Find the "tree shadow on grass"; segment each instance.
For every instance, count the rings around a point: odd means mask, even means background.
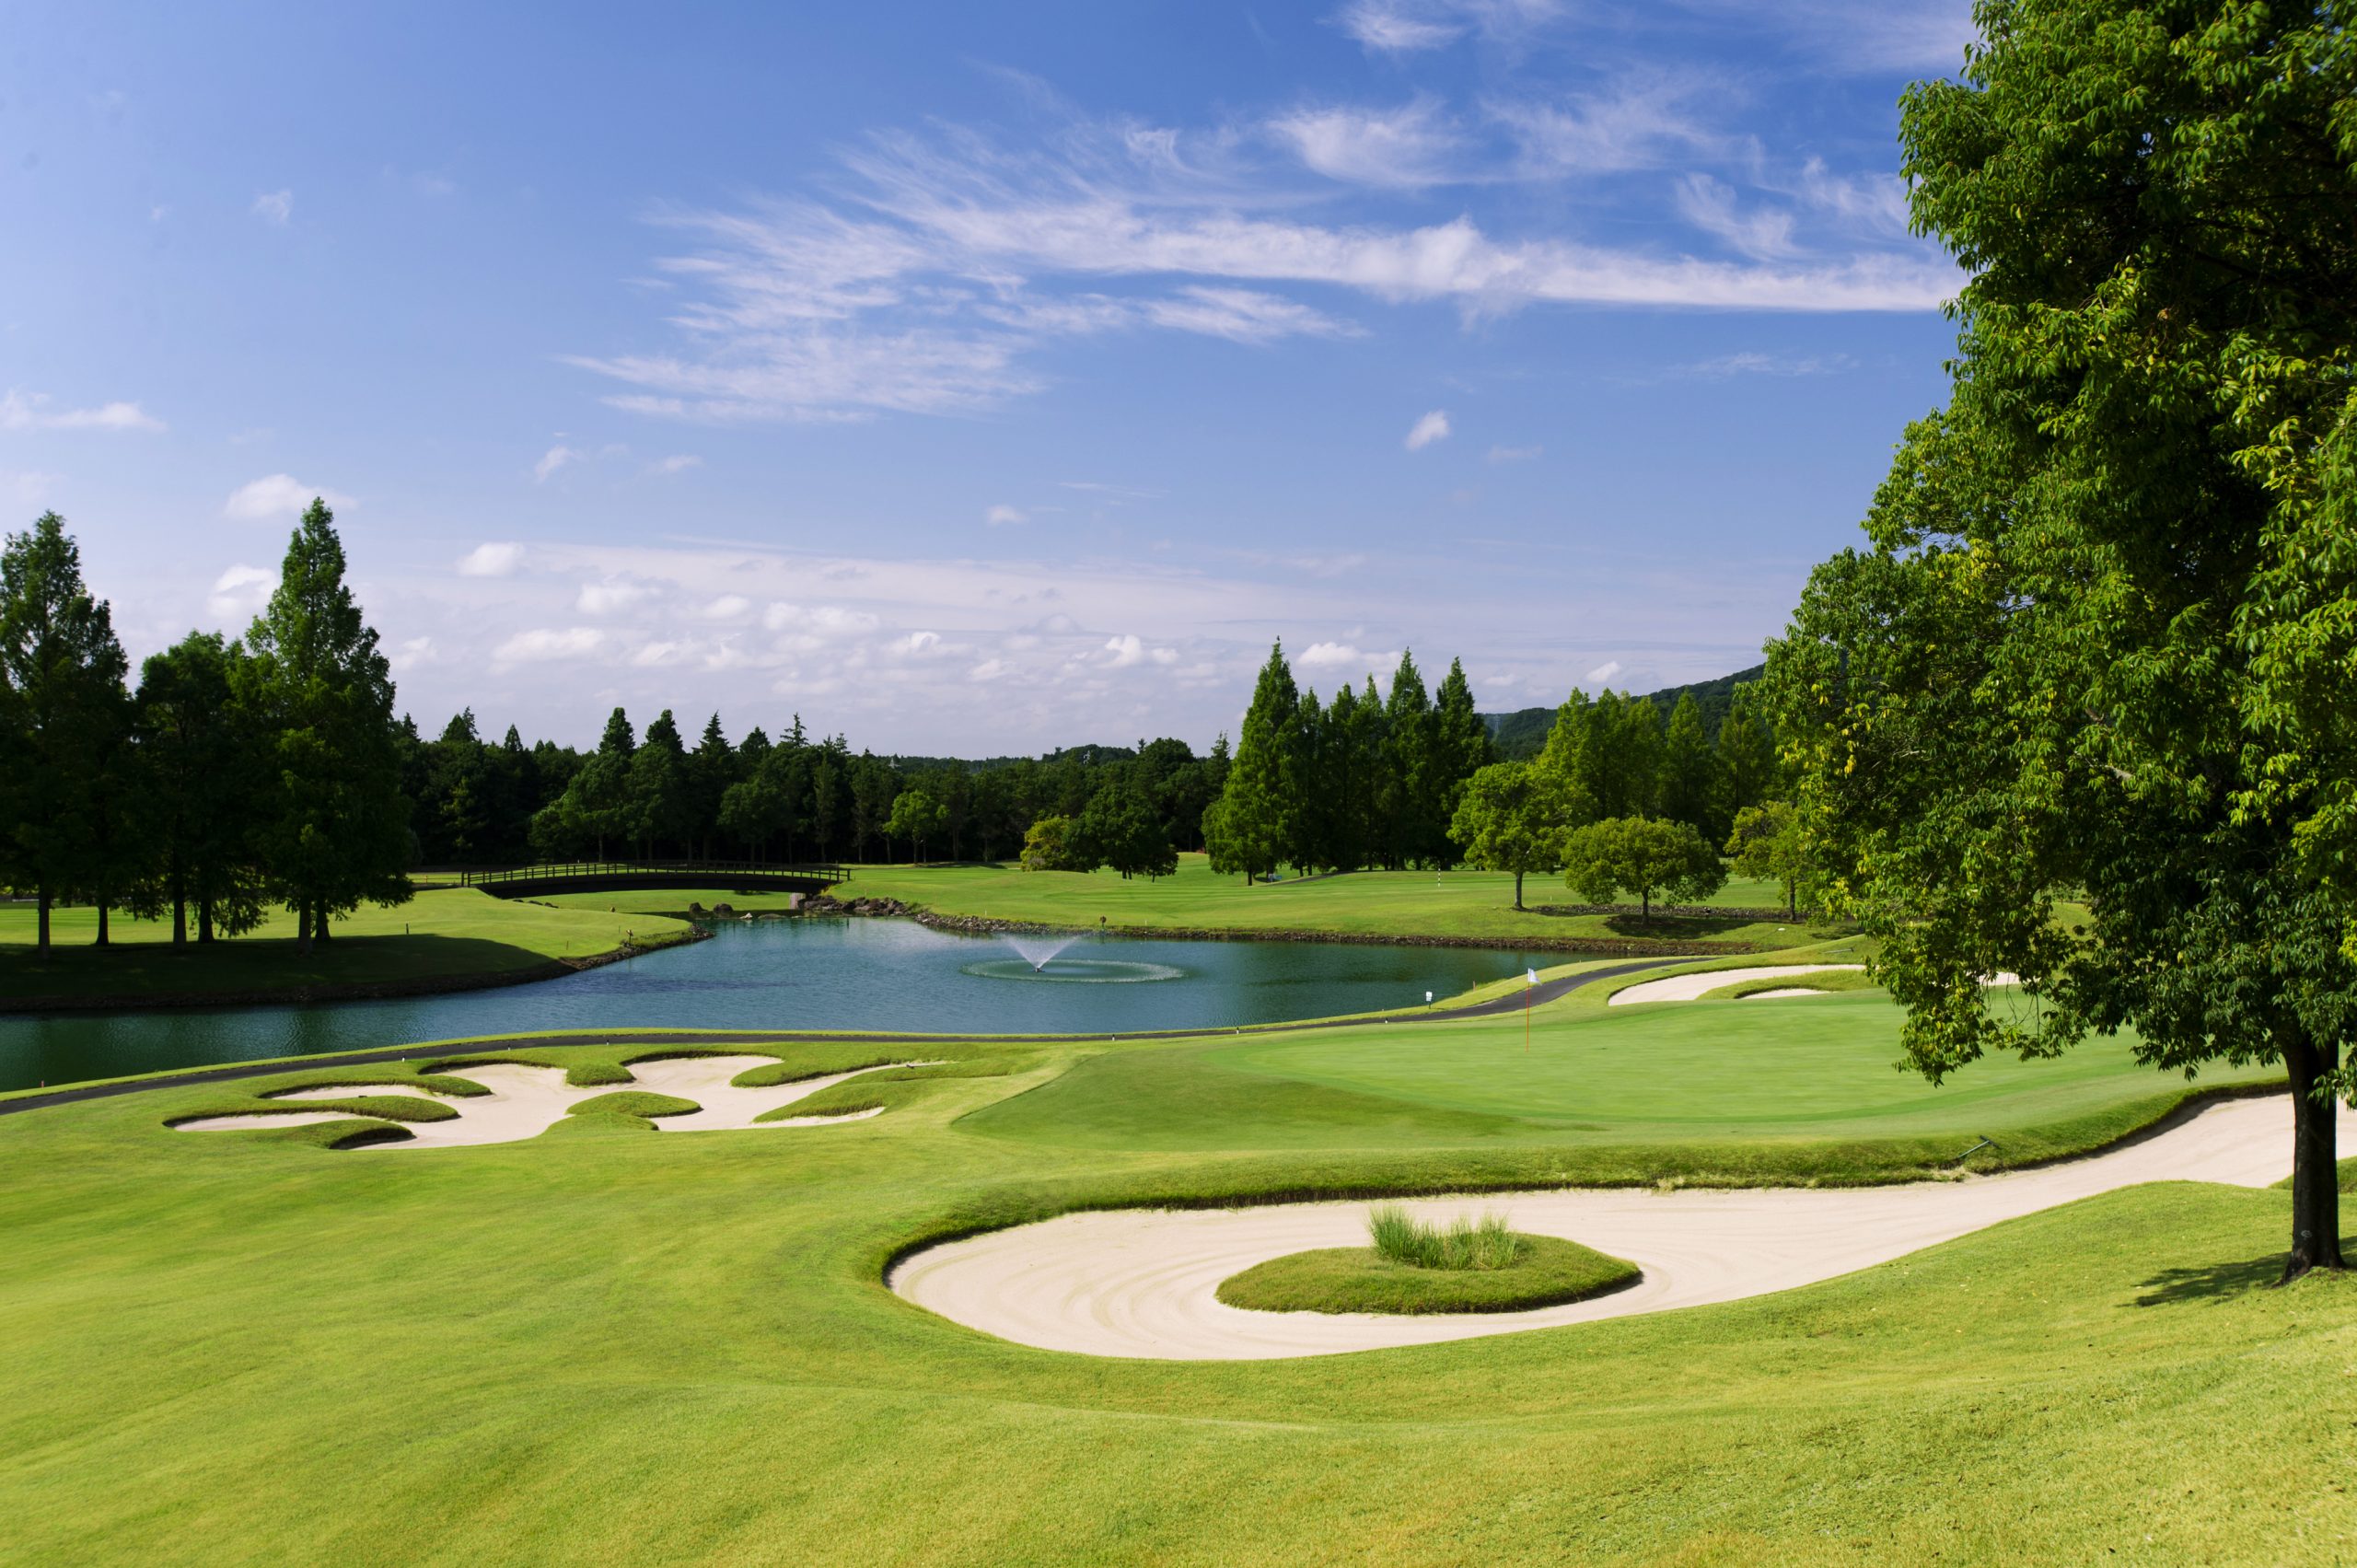
[[[2163,1306],[2206,1299],[2219,1299],[2270,1286],[2280,1278],[2283,1268],[2283,1253],[2269,1253],[2254,1259],[2165,1270],[2141,1283],[2147,1292],[2133,1298],[2136,1306],[2144,1307]]]

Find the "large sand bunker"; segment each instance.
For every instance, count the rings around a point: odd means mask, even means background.
[[[1644,1275],[1632,1288],[1585,1302],[1518,1313],[1403,1317],[1257,1312],[1225,1306],[1213,1294],[1221,1281],[1270,1259],[1312,1249],[1365,1245],[1366,1202],[1298,1203],[1220,1211],[1084,1212],[928,1249],[900,1262],[888,1283],[901,1296],[970,1328],[1034,1347],[1108,1356],[1168,1359],[1253,1359],[1320,1354],[1457,1340],[1738,1299],[1830,1279],[2018,1216],[2137,1183],[2176,1179],[2264,1187],[2290,1173],[2292,1103],[2283,1096],[2213,1102],[2165,1131],[2084,1160],[2007,1175],[1875,1189],[1713,1191],[1573,1190],[1412,1201],[1407,1207],[1427,1221],[1503,1211],[1515,1229],[1565,1237],[1638,1263]],[[2357,1113],[2341,1109],[2340,1137],[2357,1135]]]
[[[1624,987],[1607,999],[1609,1006],[1668,1001],[1692,1001],[1720,988],[1757,980],[1802,976],[1815,973],[1864,970],[1864,964],[1849,963],[1737,968],[1676,975]]]
[[[445,1098],[413,1084],[354,1084],[284,1091],[266,1098],[285,1102],[396,1095],[431,1099],[458,1112],[453,1120],[399,1123],[411,1135],[405,1140],[361,1145],[365,1148],[412,1149],[511,1142],[534,1137],[568,1114],[575,1105],[626,1089],[656,1093],[695,1102],[696,1111],[655,1120],[661,1131],[694,1131],[806,1126],[857,1120],[877,1113],[874,1109],[844,1115],[758,1120],[765,1113],[806,1098],[853,1077],[893,1066],[931,1065],[925,1063],[885,1063],[757,1088],[737,1087],[729,1081],[749,1069],[773,1064],[775,1057],[749,1054],[667,1058],[633,1063],[630,1085],[569,1086],[563,1068],[502,1063],[442,1070],[442,1075],[466,1078],[492,1091],[486,1096]],[[261,1112],[190,1119],[171,1123],[180,1131],[256,1130],[354,1119],[349,1111]]]

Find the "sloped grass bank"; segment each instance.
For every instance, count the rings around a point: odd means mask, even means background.
[[[1515,1257],[1499,1267],[1481,1269],[1422,1268],[1385,1257],[1373,1247],[1315,1249],[1271,1260],[1223,1281],[1215,1295],[1224,1304],[1250,1310],[1407,1314],[1496,1312],[1531,1309],[1584,1300],[1635,1283],[1641,1273],[1633,1264],[1559,1237],[1515,1234]]]

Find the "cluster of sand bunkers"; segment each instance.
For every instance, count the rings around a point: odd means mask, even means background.
[[[680,1132],[811,1127],[861,1120],[880,1113],[880,1106],[840,1114],[762,1120],[772,1112],[865,1073],[925,1063],[888,1063],[760,1087],[737,1086],[731,1080],[749,1070],[776,1064],[778,1058],[758,1055],[713,1055],[645,1060],[633,1064],[631,1085],[569,1086],[563,1068],[505,1063],[448,1068],[439,1075],[467,1079],[490,1091],[482,1096],[445,1097],[412,1082],[356,1083],[285,1090],[263,1097],[277,1101],[349,1100],[369,1097],[413,1097],[445,1105],[458,1114],[447,1120],[403,1122],[407,1139],[359,1144],[358,1148],[402,1150],[503,1143],[532,1138],[587,1102],[613,1095],[620,1087],[693,1101],[697,1109],[653,1120],[660,1130]],[[178,1130],[194,1132],[245,1130],[354,1120],[353,1110],[316,1112],[258,1111],[181,1120],[172,1123]]]
[[[887,1282],[903,1298],[981,1331],[1035,1347],[1101,1356],[1199,1360],[1304,1356],[1457,1340],[1738,1299],[1824,1281],[2004,1221],[2131,1185],[2173,1179],[2264,1187],[2289,1174],[2291,1105],[2282,1095],[2211,1103],[2156,1132],[2088,1158],[2031,1170],[1900,1186],[1838,1190],[1560,1190],[1413,1201],[1416,1216],[1442,1224],[1477,1211],[1506,1211],[1515,1230],[1567,1238],[1635,1262],[1643,1273],[1631,1286],[1580,1302],[1517,1312],[1413,1315],[1248,1311],[1216,1299],[1221,1283],[1272,1258],[1364,1242],[1366,1202],[1306,1202],[1223,1210],[1081,1212],[930,1248],[901,1260]],[[504,1063],[442,1069],[490,1092],[447,1098],[414,1083],[355,1083],[279,1091],[265,1098],[288,1102],[411,1095],[436,1100],[459,1113],[447,1120],[403,1123],[408,1138],[367,1146],[400,1151],[530,1139],[586,1103],[624,1088],[691,1100],[696,1108],[655,1121],[666,1132],[805,1128],[878,1116],[880,1106],[833,1115],[775,1117],[775,1111],[863,1074],[932,1063],[889,1063],[755,1087],[732,1080],[778,1058],[737,1053],[636,1061],[630,1085],[570,1086],[562,1068]],[[1840,964],[1705,970],[1622,987],[1609,1005],[1689,1001],[1756,981],[1862,969]],[[248,1112],[177,1121],[180,1131],[203,1132],[352,1120],[353,1110]],[[2357,1137],[2357,1109],[2341,1109],[2340,1137]],[[1818,994],[1796,985],[1745,996]]]

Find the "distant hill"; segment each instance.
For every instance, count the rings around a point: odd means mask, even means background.
[[[1764,663],[1710,680],[1668,688],[1647,694],[1665,720],[1682,696],[1690,693],[1700,708],[1707,732],[1713,738],[1731,703],[1734,687],[1758,679],[1764,674]],[[1482,714],[1501,756],[1517,760],[1536,755],[1543,747],[1553,724],[1557,708],[1543,705],[1508,713]]]

